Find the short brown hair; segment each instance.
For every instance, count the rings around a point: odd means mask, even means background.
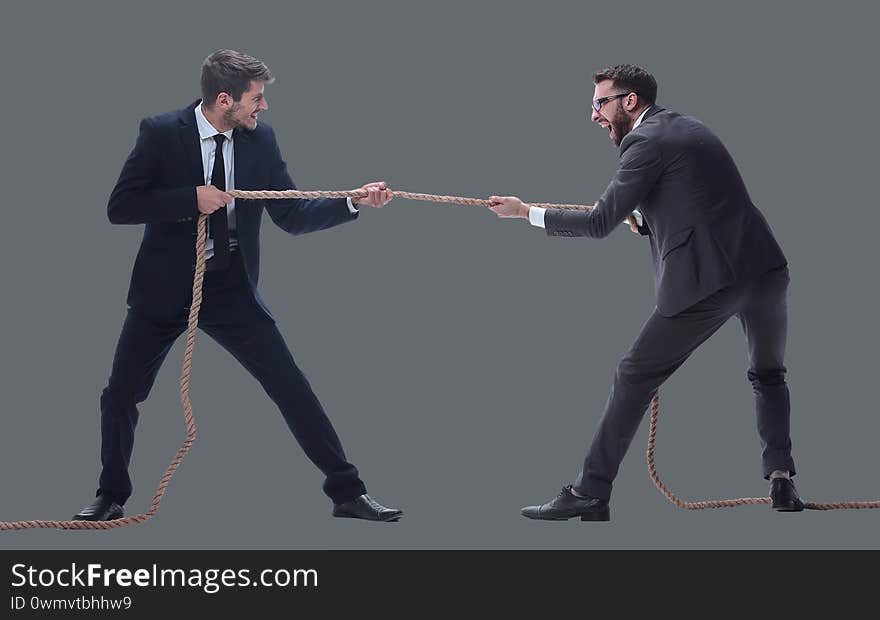
[[[249,55],[232,50],[223,49],[216,51],[206,58],[202,66],[201,75],[201,87],[203,102],[208,107],[212,106],[221,92],[226,92],[236,101],[240,100],[244,92],[248,90],[251,81],[258,80],[268,83],[273,82],[274,78],[265,63]]]
[[[597,84],[605,80],[612,80],[613,86],[624,90],[628,93],[635,92],[643,102],[653,105],[656,101],[658,86],[655,78],[643,68],[632,64],[622,64],[605,68],[593,74],[593,82]]]

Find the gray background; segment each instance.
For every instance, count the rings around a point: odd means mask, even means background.
[[[5,8],[0,44],[4,60],[2,164],[2,413],[0,480],[3,519],[67,518],[91,498],[98,472],[98,406],[125,311],[125,293],[142,228],[109,225],[105,202],[136,136],[139,118],[186,105],[197,97],[200,61],[219,46],[240,49],[264,59],[279,78],[267,91],[271,123],[296,181],[303,189],[348,188],[379,178],[400,189],[481,197],[504,192],[535,201],[594,202],[618,163],[606,133],[587,121],[593,69],[619,62],[640,62],[659,78],[661,105],[702,118],[724,140],[791,262],[789,369],[799,490],[807,500],[880,498],[875,456],[880,424],[874,399],[878,341],[874,239],[879,222],[874,202],[877,95],[873,16],[857,2],[809,8],[803,3],[514,3],[438,3],[225,3],[22,5]],[[549,499],[576,474],[605,401],[614,367],[654,305],[648,242],[621,228],[605,240],[551,239],[522,221],[501,221],[484,209],[399,201],[333,230],[292,239],[265,220],[261,291],[375,497],[407,511],[402,523],[386,525],[331,519],[319,472],[307,461],[259,385],[210,339],[198,335],[191,392],[200,436],[173,480],[157,518],[143,525],[106,533],[42,531],[2,533],[1,548],[876,548],[878,511],[777,514],[762,506],[688,513],[671,506],[652,486],[643,463],[648,421],[642,425],[618,477],[608,525],[530,522],[518,515],[520,506]],[[663,387],[657,465],[672,490],[689,499],[764,495],[744,341],[738,323],[729,323]],[[132,470],[136,488],[127,512],[141,512],[184,434],[177,382],[183,348],[180,340],[170,355],[142,412]]]

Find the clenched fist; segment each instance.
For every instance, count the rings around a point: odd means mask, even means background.
[[[229,204],[233,201],[233,197],[228,193],[223,191],[212,185],[196,186],[198,209],[203,214],[209,215]]]

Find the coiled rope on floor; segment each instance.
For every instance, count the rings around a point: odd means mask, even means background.
[[[148,510],[143,513],[108,521],[60,520],[31,520],[8,522],[0,522],[0,531],[43,528],[55,529],[106,530],[144,522],[153,517],[157,512],[171,478],[194,442],[196,431],[189,394],[189,384],[196,329],[202,298],[202,286],[205,269],[206,216],[202,214],[197,221],[196,264],[193,283],[192,302],[190,307],[180,383],[186,430],[186,437],[158,484]]]
[[[714,508],[732,507],[753,504],[770,504],[770,497],[754,498],[744,498],[690,502],[682,500],[672,493],[660,479],[657,473],[654,460],[654,452],[659,411],[659,394],[655,394],[650,405],[651,410],[649,432],[646,457],[649,474],[652,481],[660,492],[674,505],[684,510],[698,510]],[[804,508],[814,510],[867,509],[880,508],[880,501],[850,501],[827,503],[804,502]]]
[[[190,377],[196,330],[202,298],[202,287],[205,270],[206,214],[200,214],[197,223],[196,262],[180,384],[186,431],[186,437],[159,482],[148,510],[143,513],[109,521],[49,520],[0,521],[0,531],[45,528],[54,529],[107,530],[145,522],[156,514],[171,478],[195,441],[196,431],[189,394]],[[683,501],[673,494],[659,478],[654,462],[654,450],[659,409],[659,395],[655,395],[651,402],[650,426],[647,453],[649,475],[660,492],[677,507],[688,510],[729,507],[751,504],[770,504],[769,497],[691,502]],[[365,190],[336,191],[256,191],[230,190],[229,194],[238,199],[269,199],[362,198],[368,196]],[[455,196],[408,192],[393,190],[394,197],[422,201],[487,207],[492,204],[489,200]],[[880,508],[880,501],[862,501],[864,502],[805,503],[805,508],[817,510]],[[574,210],[591,210],[593,206],[549,203],[531,203],[527,206]]]

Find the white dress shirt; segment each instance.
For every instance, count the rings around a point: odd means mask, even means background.
[[[529,220],[532,225],[543,228],[545,227],[544,219],[546,209],[539,207],[529,207]],[[648,110],[649,110],[654,106],[648,106],[639,116],[633,126],[633,130],[639,126]],[[637,209],[633,211],[639,226],[643,225],[643,216]]]
[[[200,103],[195,109],[195,116],[199,134],[205,185],[210,185],[216,150],[216,143],[214,136],[221,132],[227,138],[223,143],[222,152],[225,174],[225,182],[227,191],[235,188],[234,179],[234,161],[233,130],[220,132],[207,120]],[[235,199],[227,207],[227,213],[230,248],[236,248],[238,244],[236,232]],[[206,241],[205,256],[206,260],[213,256],[213,239],[209,237]],[[354,214],[358,211],[357,207],[352,203],[351,199],[347,199],[348,208]]]
[[[226,190],[234,189],[234,165],[233,130],[220,132],[208,121],[203,112],[201,103],[195,109],[195,117],[200,139],[201,152],[205,185],[210,185],[216,150],[215,134],[222,133],[226,138],[223,143],[222,151],[225,175]],[[233,248],[237,246],[237,237],[235,233],[235,202],[233,198],[232,204],[227,205],[227,213],[230,247]],[[213,256],[213,239],[208,237],[206,241],[205,256],[206,260]]]

